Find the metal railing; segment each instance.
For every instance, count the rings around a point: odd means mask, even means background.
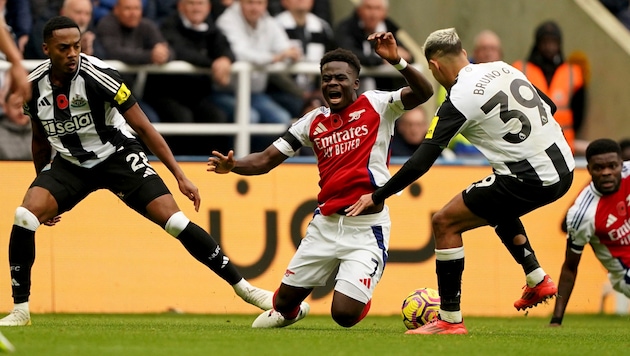
[[[250,153],[250,136],[258,134],[282,134],[288,127],[283,124],[250,124],[250,103],[251,73],[255,70],[264,70],[270,73],[277,72],[310,74],[319,75],[320,71],[318,63],[310,63],[302,62],[289,65],[282,63],[278,63],[262,67],[257,67],[247,62],[235,62],[232,66],[232,72],[236,74],[236,98],[237,104],[234,123],[153,123],[154,127],[163,135],[235,135],[234,150],[236,156],[242,156]],[[141,98],[143,94],[148,73],[173,74],[210,74],[210,69],[198,67],[183,61],[172,61],[163,65],[129,65],[117,60],[104,60],[107,64],[122,73],[136,73],[137,77],[132,90],[136,97]],[[382,77],[401,76],[392,66],[384,65],[377,67],[364,67],[361,71],[361,76]],[[43,62],[40,60],[24,60],[23,64],[27,70],[31,70]],[[7,62],[0,61],[0,70],[6,70],[11,64]],[[423,72],[427,72],[426,67],[415,64],[413,65]]]

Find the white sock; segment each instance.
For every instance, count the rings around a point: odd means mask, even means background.
[[[15,303],[14,305],[14,309],[18,309],[23,311],[29,314],[30,314],[29,307],[29,302],[27,301],[28,302],[19,303]]]
[[[540,267],[526,275],[526,279],[527,285],[531,288],[535,287],[538,284],[543,281],[544,278],[546,274],[543,269]]]
[[[232,286],[236,292],[238,294],[245,293],[251,286],[251,284],[243,278],[237,283],[233,285]]]
[[[446,311],[441,309],[440,308],[439,313],[441,319],[450,323],[460,323],[464,320],[463,319],[461,311]]]

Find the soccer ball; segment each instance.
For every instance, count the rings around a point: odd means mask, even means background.
[[[408,329],[415,329],[427,323],[438,316],[440,305],[440,297],[437,290],[429,288],[421,288],[413,291],[405,298],[402,304],[401,311],[403,322]]]

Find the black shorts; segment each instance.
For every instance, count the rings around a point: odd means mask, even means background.
[[[548,204],[562,197],[570,188],[573,178],[573,171],[560,179],[558,183],[548,186],[544,186],[537,184],[531,184],[510,176],[492,174],[484,179],[470,185],[462,194],[465,205],[476,215],[485,219],[493,226],[497,226],[500,222],[516,219],[540,207]]]
[[[64,159],[60,155],[56,155],[49,169],[44,169],[36,178],[31,185],[47,189],[57,201],[59,214],[70,210],[90,193],[99,189],[107,189],[114,193],[129,206],[143,215],[146,215],[146,206],[157,197],[170,193],[164,182],[150,165],[146,155],[139,143],[131,140],[130,143],[126,143],[123,149],[113,154],[104,161],[92,168],[86,168],[78,166]]]

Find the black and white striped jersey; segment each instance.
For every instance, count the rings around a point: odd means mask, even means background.
[[[126,140],[135,138],[126,127],[126,121],[121,114],[135,104],[136,100],[123,82],[119,73],[98,58],[81,54],[77,71],[67,87],[53,86],[49,78],[51,66],[49,59],[37,67],[29,74],[29,79],[32,83],[33,98],[25,104],[24,110],[46,135],[53,149],[65,159],[77,165],[88,168],[92,167],[103,161],[117,150]]]
[[[570,147],[564,137],[561,128],[552,115],[550,106],[542,99],[523,73],[506,63],[499,61],[489,63],[468,65],[460,70],[456,83],[452,86],[447,98],[438,111],[431,124],[424,143],[432,143],[445,147],[453,137],[460,133],[479,149],[488,160],[496,174],[513,176],[526,181],[547,185],[557,183],[560,178],[575,168],[575,163]]]

